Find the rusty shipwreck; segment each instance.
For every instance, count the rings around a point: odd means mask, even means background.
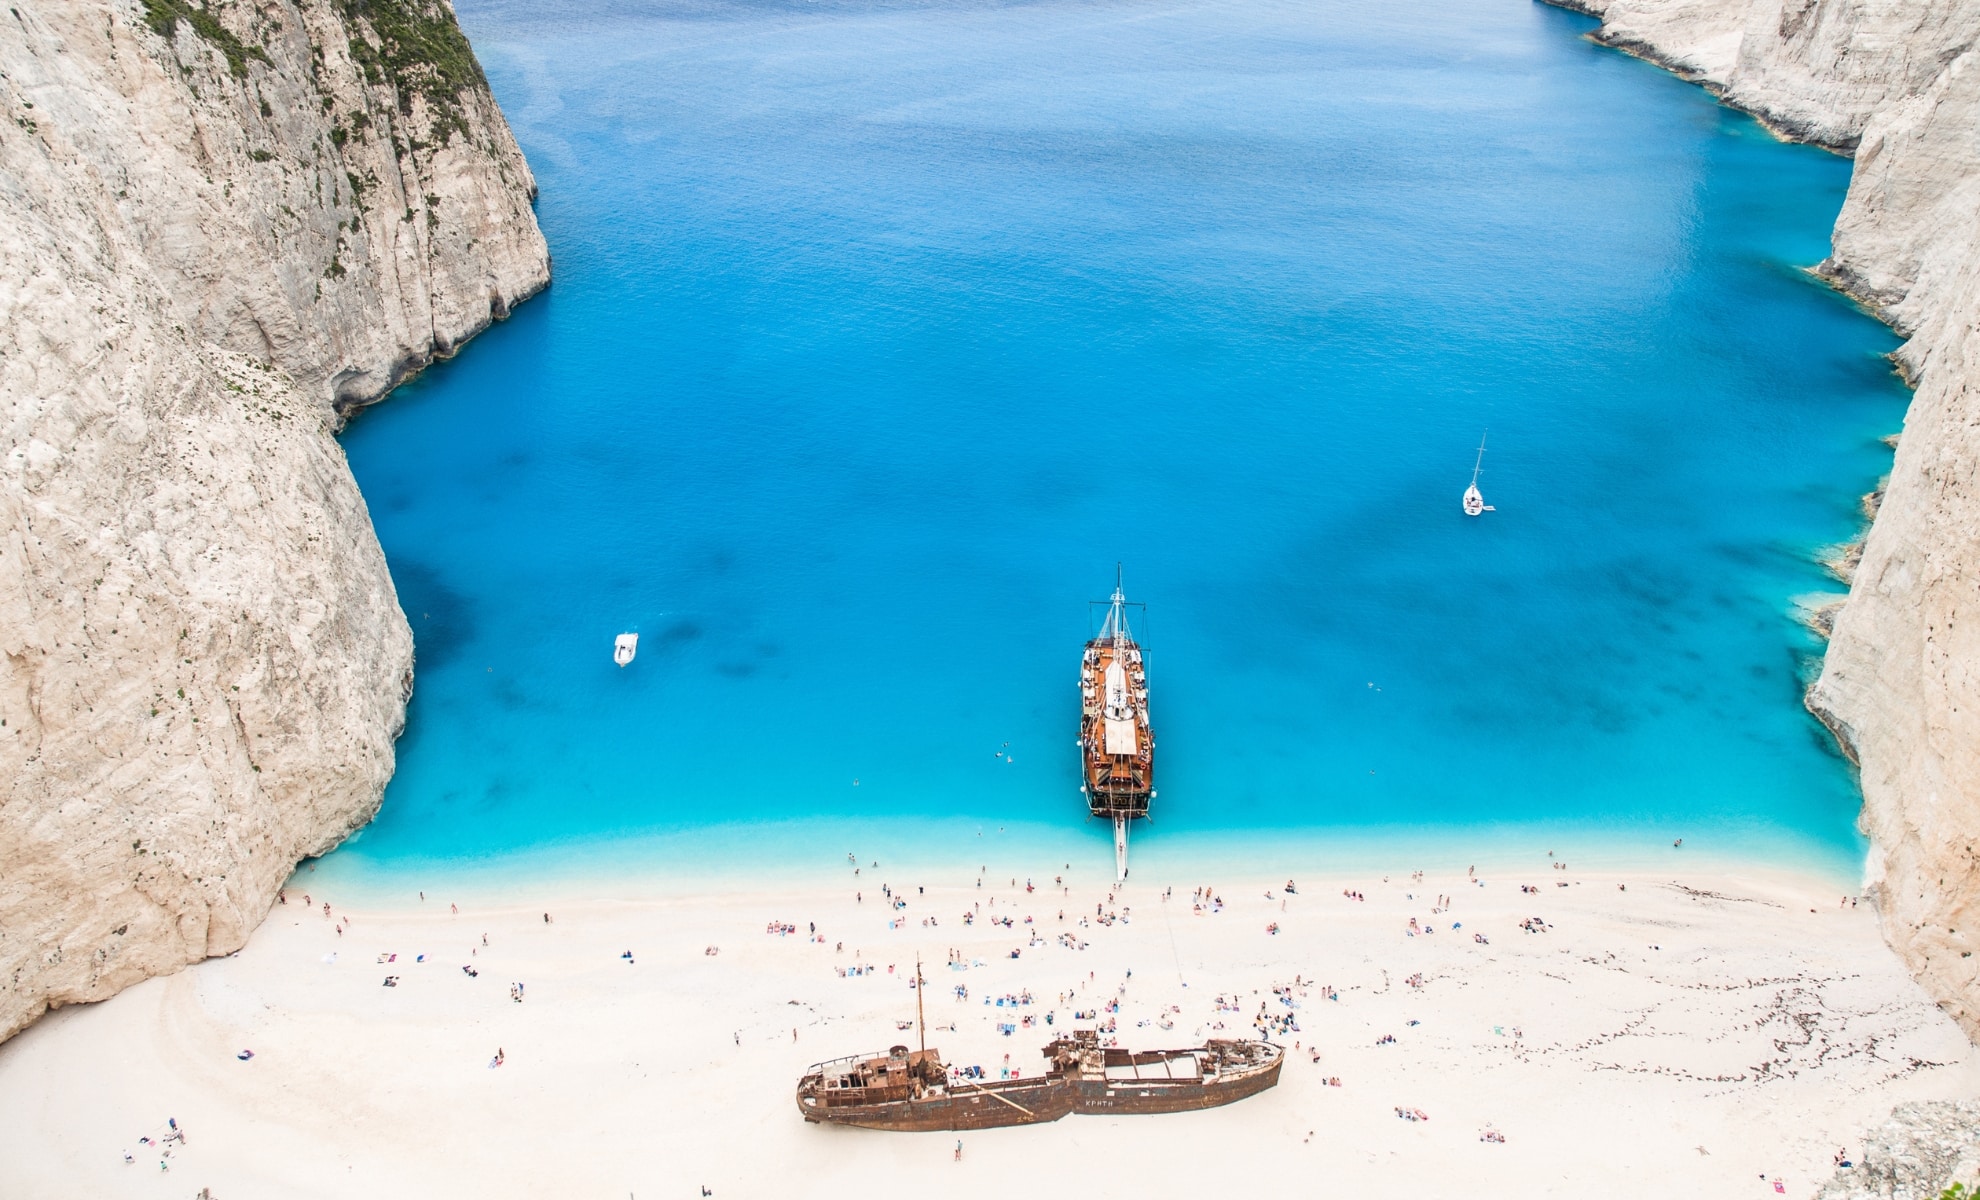
[[[1095,1031],[1076,1031],[1043,1047],[1046,1069],[1035,1077],[980,1081],[942,1062],[937,1051],[896,1046],[884,1054],[856,1055],[812,1066],[798,1083],[796,1101],[805,1121],[900,1131],[966,1130],[1050,1122],[1071,1114],[1131,1115],[1184,1112],[1221,1106],[1271,1088],[1277,1083],[1284,1060],[1281,1047],[1262,1041],[1214,1040],[1194,1049],[1137,1051],[1101,1046]]]

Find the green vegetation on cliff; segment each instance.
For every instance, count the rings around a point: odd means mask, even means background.
[[[468,128],[460,97],[469,89],[486,89],[486,78],[451,10],[439,0],[336,0],[351,32],[349,51],[372,84],[389,84],[397,93],[401,112],[410,112],[413,95],[425,98],[436,139],[444,144],[454,132],[466,133]]]
[[[196,5],[186,0],[142,0],[146,23],[153,31],[171,40],[175,35],[179,21],[184,20],[197,35],[221,52],[228,62],[230,73],[237,78],[246,78],[248,59],[256,59],[267,65],[269,59],[261,48],[245,44],[220,23],[204,5]]]

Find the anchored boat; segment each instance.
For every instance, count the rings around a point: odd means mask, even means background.
[[[615,637],[613,659],[618,666],[624,667],[632,662],[637,652],[638,633],[626,632]]]
[[[1052,1122],[1068,1115],[1136,1115],[1191,1111],[1224,1105],[1274,1087],[1283,1065],[1283,1049],[1269,1042],[1214,1040],[1192,1049],[1137,1052],[1100,1046],[1096,1031],[1076,1031],[1043,1047],[1046,1069],[1039,1077],[977,1082],[941,1062],[938,1051],[895,1046],[885,1054],[856,1055],[812,1066],[797,1085],[797,1106],[806,1121],[901,1131],[963,1130]]]
[[[1481,435],[1481,441],[1474,467],[1474,473],[1470,483],[1462,496],[1462,510],[1466,516],[1476,517],[1487,511],[1495,511],[1494,506],[1485,504],[1477,484],[1479,474],[1482,467],[1482,458],[1485,448],[1485,437]]]
[[[1128,826],[1132,819],[1149,816],[1149,804],[1155,795],[1153,771],[1154,739],[1149,719],[1147,678],[1143,653],[1129,629],[1126,609],[1134,606],[1125,600],[1117,565],[1117,582],[1100,633],[1085,645],[1080,672],[1082,707],[1079,744],[1083,762],[1083,787],[1091,814],[1114,821],[1117,881],[1126,879]]]

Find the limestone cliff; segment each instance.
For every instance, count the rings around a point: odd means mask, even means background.
[[[535,185],[445,0],[12,0],[0,19],[0,1039],[53,1005],[100,999],[133,981],[241,946],[298,858],[328,849],[375,813],[411,687],[412,643],[364,505],[333,435],[344,416],[548,283],[548,254],[529,205]]]
[[[1980,1036],[1980,903],[1980,48],[1980,0],[1578,0],[1570,5],[1604,19],[1599,37],[1670,66],[1791,136],[1813,140],[1856,157],[1851,185],[1821,272],[1891,322],[1907,339],[1896,358],[1916,389],[1888,483],[1809,703],[1861,769],[1864,827],[1874,841],[1867,872],[1890,943],[1971,1036]]]
[[[1980,1102],[1910,1102],[1897,1107],[1886,1120],[1866,1135],[1854,1162],[1848,1167],[1839,1167],[1816,1195],[1815,1200],[1933,1200],[1955,1182],[1971,1190],[1980,1182]]]

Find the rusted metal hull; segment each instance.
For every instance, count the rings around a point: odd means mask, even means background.
[[[1071,1085],[1074,1091],[1073,1112],[1080,1115],[1143,1115],[1195,1111],[1227,1105],[1276,1086],[1283,1064],[1283,1057],[1250,1074],[1206,1083],[1162,1082],[1139,1083],[1111,1081],[1105,1084],[1082,1080]]]
[[[1061,1077],[954,1089],[943,1093],[888,1103],[833,1106],[808,1102],[801,1091],[797,1105],[806,1121],[905,1132],[960,1131],[1054,1122],[1073,1112],[1073,1093]]]
[[[799,1081],[796,1105],[806,1121],[905,1132],[969,1130],[1053,1122],[1067,1115],[1140,1115],[1196,1111],[1232,1103],[1275,1086],[1283,1066],[1283,1049],[1268,1042],[1217,1041],[1189,1050],[1135,1052],[1100,1046],[1094,1031],[1077,1031],[1044,1047],[1050,1070],[1034,1079],[971,1083],[945,1079],[937,1052],[897,1050],[888,1056],[854,1057],[819,1065]]]

